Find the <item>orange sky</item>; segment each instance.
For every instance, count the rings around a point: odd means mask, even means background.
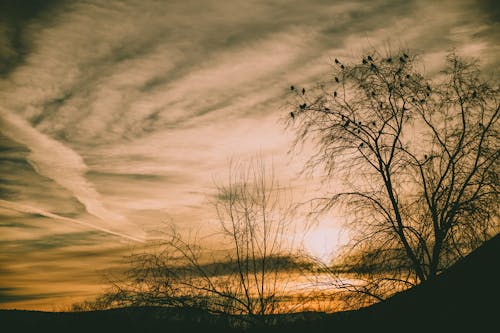
[[[223,179],[230,158],[244,160],[259,154],[274,164],[283,183],[290,184],[298,200],[311,196],[317,189],[317,180],[297,177],[309,151],[288,154],[293,133],[285,131],[282,118],[287,115],[287,95],[290,84],[307,87],[325,78],[334,57],[348,60],[367,48],[386,49],[404,47],[421,56],[427,73],[436,73],[450,47],[455,47],[460,54],[479,57],[484,69],[498,70],[500,9],[494,0],[404,1],[197,1],[40,1],[4,1],[0,6],[0,226],[0,308],[21,308],[57,310],[74,301],[90,297],[101,290],[105,284],[104,273],[120,269],[125,254],[141,248],[157,237],[162,222],[171,221],[182,231],[199,230],[209,232],[215,226],[208,201],[214,193],[214,180]],[[324,259],[335,246],[343,217],[333,214],[314,227],[305,238],[305,248]]]

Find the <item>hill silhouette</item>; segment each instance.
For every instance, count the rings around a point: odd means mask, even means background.
[[[429,332],[496,331],[500,330],[498,318],[500,310],[500,233],[474,251],[460,260],[446,271],[435,278],[410,289],[397,294],[387,300],[359,310],[335,313],[313,324],[315,331],[330,331],[335,328],[358,332],[389,332],[402,331]],[[290,331],[301,332],[311,328],[311,323],[305,323],[294,324],[293,329],[286,324],[279,331]]]
[[[277,316],[274,325],[254,328],[260,332],[332,332],[336,331],[363,332],[423,331],[430,332],[495,331],[499,329],[498,319],[500,304],[500,233],[434,279],[406,291],[399,293],[387,300],[359,310],[342,312],[332,314],[314,313],[305,313]],[[198,310],[188,309],[169,309],[153,307],[144,307],[73,313],[55,313],[31,311],[5,310],[0,311],[0,331],[5,332],[186,332],[236,332],[242,329],[231,328],[224,319]]]
[[[491,328],[495,326],[500,330],[497,317],[500,313],[500,248],[500,233],[434,279],[394,296],[383,303],[376,304],[364,310],[366,316],[372,320],[383,322],[391,322],[395,316],[398,322],[402,323],[415,322],[413,328],[425,330],[431,322],[435,328],[441,328],[446,330],[472,328],[475,332],[479,328]]]

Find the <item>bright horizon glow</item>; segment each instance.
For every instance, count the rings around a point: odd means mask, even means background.
[[[329,264],[336,252],[346,241],[346,235],[339,226],[339,223],[328,217],[322,217],[317,223],[312,225],[304,234],[304,241],[303,239],[304,248],[308,253],[325,265]]]

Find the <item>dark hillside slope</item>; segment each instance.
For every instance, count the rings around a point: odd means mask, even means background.
[[[409,319],[416,316],[420,319],[428,318],[437,322],[442,321],[444,326],[449,324],[444,323],[445,319],[454,320],[457,325],[461,325],[476,321],[482,321],[499,322],[499,318],[493,318],[500,315],[500,234],[491,239],[475,251],[458,262],[449,269],[433,280],[394,296],[385,302],[372,306],[369,313],[387,320],[395,316]]]
[[[500,233],[472,253],[460,260],[448,270],[433,280],[398,294],[383,302],[359,310],[331,314],[324,319],[311,322],[302,321],[292,324],[283,324],[278,328],[270,329],[269,332],[332,332],[336,331],[349,332],[488,332],[500,332]]]
[[[408,328],[413,331],[432,331],[439,330],[445,332],[484,329],[500,332],[500,234],[491,239],[478,249],[459,261],[449,269],[434,279],[404,292],[398,294],[387,300],[356,312],[356,322],[368,326],[375,327]]]

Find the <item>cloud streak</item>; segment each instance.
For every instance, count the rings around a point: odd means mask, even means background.
[[[0,131],[12,139],[27,146],[32,151],[29,155],[29,160],[37,171],[40,174],[54,180],[58,184],[72,193],[86,208],[89,213],[105,221],[120,222],[126,221],[125,217],[107,210],[101,203],[100,196],[92,185],[86,181],[84,175],[88,168],[81,157],[75,152],[60,142],[52,139],[38,131],[21,118],[5,110],[0,108],[0,115],[3,121],[0,124]]]
[[[110,230],[88,222],[82,221],[75,219],[62,216],[55,214],[33,207],[3,200],[0,200],[0,207],[14,210],[19,212],[31,214],[36,214],[53,219],[77,224],[112,235],[116,236],[133,241],[141,243],[146,241],[143,239]]]

